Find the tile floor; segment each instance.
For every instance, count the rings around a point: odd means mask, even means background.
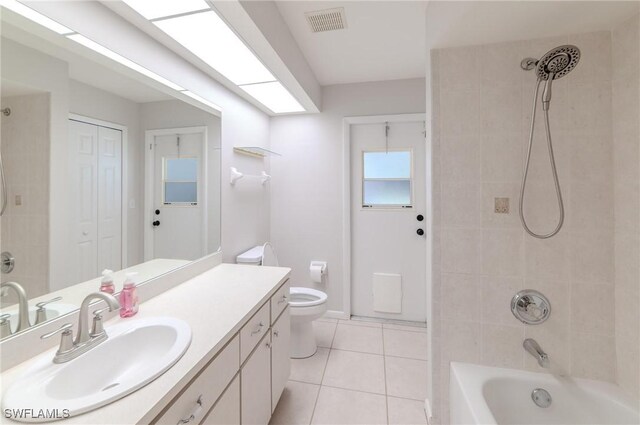
[[[314,325],[319,347],[315,355],[307,359],[293,360],[290,379],[271,420],[270,425],[299,424],[329,424],[336,425],[359,424],[387,424],[398,425],[427,423],[423,407],[426,396],[427,366],[427,337],[425,328],[373,322],[352,320],[320,319]]]

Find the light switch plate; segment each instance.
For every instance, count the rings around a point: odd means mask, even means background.
[[[494,198],[494,212],[498,214],[509,214],[509,202],[510,198],[502,197],[496,197],[498,198]]]

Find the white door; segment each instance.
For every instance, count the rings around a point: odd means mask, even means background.
[[[351,124],[350,129],[351,151],[351,251],[352,283],[351,306],[353,315],[359,316],[424,322],[426,318],[426,283],[425,262],[426,256],[425,217],[425,142],[423,121],[364,124]]]
[[[74,237],[72,241],[75,263],[76,281],[80,282],[95,278],[105,268],[116,270],[121,269],[122,238],[122,220],[121,213],[122,191],[122,131],[73,120],[69,120],[69,152],[71,168],[72,206],[69,216],[73,222]]]
[[[204,223],[206,204],[205,194],[206,190],[203,151],[203,133],[192,133],[190,134],[171,134],[155,136],[153,148],[153,191],[154,197],[153,202],[152,223],[146,224],[152,226],[152,237],[153,237],[151,258],[194,260],[202,257],[205,253],[206,228]]]
[[[105,269],[118,270],[122,269],[122,131],[104,127],[98,127],[98,208],[97,212],[98,230],[98,272]]]

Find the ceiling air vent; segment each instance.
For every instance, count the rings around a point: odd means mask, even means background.
[[[306,12],[305,15],[311,29],[314,33],[328,31],[338,30],[346,28],[346,20],[344,14],[344,8],[331,8],[333,9],[328,9],[310,12]]]

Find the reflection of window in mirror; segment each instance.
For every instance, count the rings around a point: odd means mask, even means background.
[[[164,173],[163,177],[164,195],[164,205],[179,204],[183,204],[197,205],[197,190],[198,162],[197,158],[164,158]]]

